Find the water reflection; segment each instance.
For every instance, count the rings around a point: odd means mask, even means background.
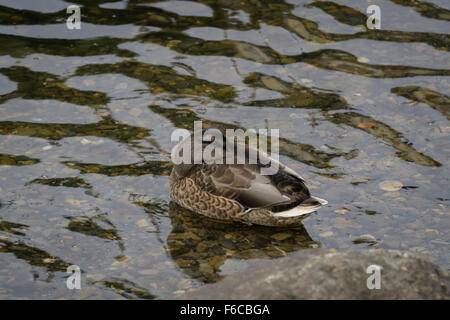
[[[29,226],[27,226],[23,224],[14,223],[6,221],[0,221],[0,229],[1,231],[10,233],[16,235],[24,236],[25,234],[22,232],[14,229],[25,229]]]
[[[78,68],[76,75],[81,76],[92,75],[106,73],[111,73],[112,69],[116,73],[120,73],[129,77],[143,81],[151,89],[154,94],[165,92],[190,95],[191,94],[209,97],[223,101],[229,101],[236,96],[232,87],[213,83],[190,76],[181,75],[171,68],[164,66],[153,66],[148,64],[130,61],[111,65],[106,64],[96,65],[88,65]]]
[[[435,91],[428,88],[424,88],[416,86],[407,86],[405,87],[396,87],[391,89],[391,92],[404,97],[412,100],[416,102],[421,102],[427,104],[432,108],[440,112],[450,121],[450,98],[447,96]]]
[[[328,120],[338,124],[345,124],[364,131],[381,139],[399,151],[396,155],[402,159],[426,166],[442,166],[439,162],[415,150],[407,140],[400,133],[381,122],[377,121],[371,117],[364,116],[364,115],[352,112],[346,112],[344,113],[338,113],[327,116]]]
[[[44,185],[52,186],[57,187],[61,186],[75,188],[80,188],[91,189],[92,187],[91,185],[84,180],[80,178],[74,177],[66,177],[64,178],[40,178],[30,181],[30,183],[38,183]]]
[[[172,167],[171,162],[163,161],[147,161],[144,163],[140,163],[124,165],[109,166],[100,164],[90,163],[77,163],[67,161],[65,162],[61,162],[71,168],[79,170],[82,173],[88,173],[103,174],[109,176],[115,176],[124,175],[131,176],[151,174],[158,175],[164,175],[168,176]]]
[[[351,153],[340,152],[328,153],[322,151],[314,148],[313,146],[299,143],[296,143],[284,138],[280,138],[279,145],[279,153],[292,158],[298,161],[320,168],[329,168],[333,167],[329,163],[330,160],[336,157],[345,156]],[[206,120],[199,117],[193,112],[191,110],[183,109],[176,109],[164,108],[154,105],[150,106],[151,110],[166,117],[177,127],[185,129],[193,130],[193,125],[194,121],[202,120],[203,128],[217,128],[222,130],[227,129],[241,129],[235,125]]]
[[[79,218],[67,217],[70,222],[67,227],[70,231],[82,233],[89,236],[95,236],[101,238],[112,240],[121,240],[121,238],[118,234],[114,226],[107,218],[99,216],[95,217],[95,218],[104,223],[106,223],[113,228],[107,229],[103,228],[98,225],[94,220],[94,218],[89,218],[85,217]]]
[[[94,40],[90,39],[82,40],[50,39],[41,39],[10,35],[0,34],[0,41],[3,43],[8,43],[8,46],[0,46],[0,51],[1,55],[10,55],[17,58],[26,56],[30,54],[37,53],[62,56],[87,56],[109,54],[113,54],[122,57],[132,57],[137,55],[129,50],[119,49],[117,46],[125,40],[116,39],[108,37],[101,37]]]
[[[0,165],[13,165],[17,166],[30,165],[38,163],[40,161],[39,159],[31,158],[28,157],[23,155],[18,155],[0,154]]]
[[[253,73],[244,78],[244,83],[251,87],[258,87],[280,92],[284,94],[284,98],[252,101],[246,103],[243,105],[258,106],[281,107],[290,108],[294,107],[299,108],[321,108],[322,110],[345,109],[348,107],[347,103],[344,98],[340,97],[339,94],[323,92],[305,87],[298,83],[293,84],[282,80],[276,77],[264,75],[259,73]]]
[[[405,0],[390,0],[393,2],[400,5],[414,8],[417,12],[421,14],[422,16],[430,18],[450,21],[450,10],[442,8],[435,4],[428,2],[415,0],[417,1],[413,1],[413,2]]]
[[[120,123],[109,117],[105,117],[105,119],[96,123],[88,124],[56,123],[38,123],[15,121],[8,121],[0,122],[0,134],[7,135],[13,134],[23,136],[44,138],[51,140],[58,140],[75,136],[87,136],[106,137],[112,140],[116,140],[120,142],[130,142],[148,135],[149,130],[144,128],[135,127]]]
[[[167,238],[167,244],[171,257],[182,271],[198,281],[207,283],[218,281],[221,277],[221,269],[225,269],[224,265],[231,265],[231,272],[247,269],[245,260],[252,259],[266,259],[286,256],[290,252],[306,248],[319,247],[318,243],[313,241],[303,226],[288,229],[276,228],[268,228],[256,226],[246,226],[239,223],[228,223],[200,216],[171,203],[169,213],[172,229]]]
[[[2,96],[0,102],[6,101],[10,99],[21,97],[25,99],[54,99],[65,102],[82,105],[88,105],[93,106],[106,104],[109,100],[104,93],[98,92],[80,91],[67,86],[56,76],[52,74],[43,72],[34,72],[25,67],[17,66],[18,67],[0,68],[0,72],[11,80],[17,82],[18,86],[17,90]]]
[[[0,239],[0,252],[5,253],[13,253],[16,258],[24,260],[32,266],[43,267],[49,272],[53,272],[60,271],[65,272],[70,264],[57,257],[51,255],[45,251],[38,248],[27,245],[22,242],[13,242],[8,240]]]
[[[131,281],[125,279],[121,279],[113,278],[115,279],[108,280],[92,281],[92,285],[100,285],[123,297],[127,299],[153,299],[157,297],[152,294],[145,288],[140,287]]]

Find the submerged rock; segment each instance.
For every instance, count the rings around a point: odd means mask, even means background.
[[[259,268],[251,271],[229,276],[218,283],[206,285],[200,288],[178,297],[176,299],[353,299],[450,299],[450,276],[448,271],[411,253],[392,250],[378,250],[343,252],[333,253],[326,249],[313,250],[315,249],[296,252],[287,257],[278,259]],[[380,288],[369,289],[368,285],[374,284],[373,279],[374,273],[372,265],[380,266]]]

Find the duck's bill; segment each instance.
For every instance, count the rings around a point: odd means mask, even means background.
[[[285,211],[274,213],[273,212],[273,216],[278,217],[283,217],[287,218],[290,217],[294,217],[308,214],[316,211],[322,206],[320,205],[315,205],[317,206],[301,207],[299,206]]]
[[[327,205],[328,203],[328,201],[327,200],[312,196],[311,197],[311,198],[317,201],[322,205]]]
[[[327,203],[329,202],[325,200],[317,197],[310,197],[315,200],[320,203],[319,204],[308,206],[304,206],[300,205],[294,208],[284,211],[280,212],[272,213],[274,217],[286,217],[284,218],[295,217],[305,215],[316,211],[323,205],[329,204]]]

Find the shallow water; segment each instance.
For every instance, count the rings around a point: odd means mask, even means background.
[[[376,1],[381,9],[381,30],[367,30],[365,12],[371,1],[201,1],[197,2],[107,1],[34,1],[0,0],[0,298],[152,298],[178,294],[306,248],[326,247],[341,250],[400,249],[416,253],[446,268],[450,269],[449,198],[450,41],[449,34],[450,7],[447,1]],[[168,183],[172,131],[177,128],[192,129],[194,120],[203,120],[204,127],[233,128],[280,128],[280,160],[304,176],[312,193],[328,200],[329,205],[304,220],[304,227],[284,229],[249,226],[212,220],[184,210],[169,200]],[[81,5],[81,30],[67,30],[65,23],[69,3]],[[81,290],[68,290],[66,267],[74,264],[81,268]]]

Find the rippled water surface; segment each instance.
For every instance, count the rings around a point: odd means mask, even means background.
[[[381,30],[367,30],[365,11],[373,1],[255,1],[106,1],[98,0],[50,1],[0,0],[0,298],[154,298],[178,294],[306,248],[326,247],[340,250],[385,248],[406,250],[419,254],[444,267],[450,269],[449,168],[450,73],[449,2],[442,0],[412,1],[403,0],[375,1],[381,10]],[[305,220],[302,228],[284,229],[249,226],[212,220],[184,210],[170,201],[167,178],[170,171],[171,132],[177,128],[193,129],[193,120],[203,120],[204,127],[233,128],[280,128],[280,159],[304,176],[312,193],[328,200],[330,204]],[[65,22],[69,4],[81,6],[81,30],[67,30]],[[82,269],[81,290],[68,290],[66,268],[74,263]]]

